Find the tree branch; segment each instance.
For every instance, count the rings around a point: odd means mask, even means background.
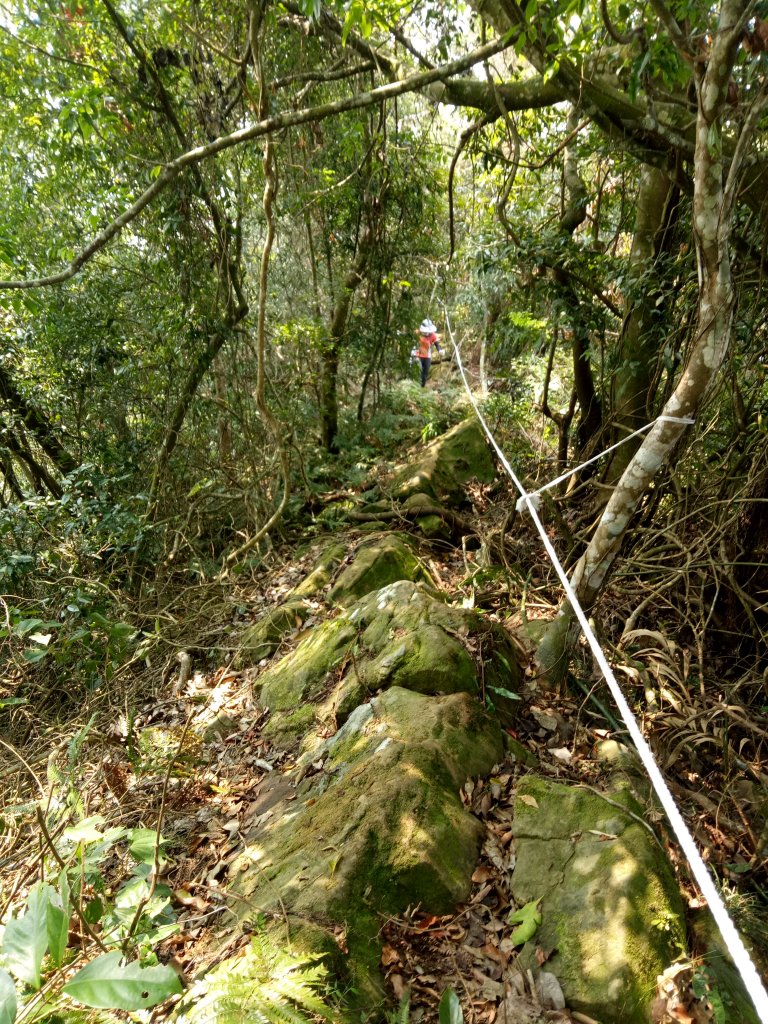
[[[60,272],[26,280],[12,280],[0,281],[0,290],[41,288],[62,284],[74,277],[85,265],[129,224],[177,177],[185,170],[245,142],[305,123],[320,121],[351,110],[362,109],[420,89],[468,69],[511,45],[511,40],[506,36],[432,70],[413,74],[400,81],[391,83],[336,101],[294,111],[287,111],[264,119],[187,151],[165,165],[153,183],[125,211],[102,230],[72,261],[66,269]]]

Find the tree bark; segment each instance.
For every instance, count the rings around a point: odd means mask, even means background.
[[[656,329],[659,313],[658,303],[659,291],[654,272],[654,264],[659,252],[658,239],[665,222],[670,200],[675,190],[666,172],[653,167],[646,167],[642,173],[637,197],[635,226],[630,256],[633,296],[629,301],[619,344],[621,361],[614,378],[612,418],[615,425],[616,440],[636,430],[648,421],[652,408],[649,394],[653,371],[658,355],[658,333]],[[607,477],[610,482],[617,483],[640,444],[638,440],[625,444],[614,453]]]
[[[367,230],[361,241],[356,261],[344,280],[340,295],[332,315],[328,340],[322,354],[321,371],[321,444],[330,453],[338,453],[336,441],[338,430],[338,396],[337,389],[339,358],[350,308],[356,290],[363,279],[372,246],[372,236]]]
[[[0,397],[12,413],[19,417],[24,425],[32,434],[43,451],[63,475],[77,469],[78,463],[57,438],[53,426],[45,415],[28,401],[19,391],[6,368],[0,365]]]
[[[741,165],[766,99],[765,85],[746,116],[739,142],[725,179],[722,155],[721,120],[747,5],[746,0],[723,0],[707,67],[698,71],[697,89],[698,103],[694,176],[693,227],[700,281],[695,339],[688,360],[672,396],[619,480],[587,549],[576,566],[570,583],[584,611],[590,612],[604,586],[638,504],[686,429],[686,418],[694,417],[702,397],[715,379],[725,356],[731,332],[734,304],[729,243]],[[565,600],[537,652],[542,672],[557,676],[563,671],[569,628],[575,617],[570,601]]]

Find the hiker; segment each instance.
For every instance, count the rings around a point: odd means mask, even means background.
[[[417,332],[418,337],[417,352],[421,367],[421,388],[425,387],[431,364],[431,354],[433,346],[441,353],[436,325],[427,317],[420,325]]]

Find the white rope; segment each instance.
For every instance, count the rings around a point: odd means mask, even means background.
[[[450,324],[447,308],[443,305],[448,333],[455,352],[458,365],[467,393],[477,416],[491,444],[526,505],[594,656],[602,672],[628,731],[680,845],[684,852],[696,881],[707,902],[731,956],[741,976],[762,1024],[768,1024],[768,994],[743,942],[732,921],[719,893],[659,768],[584,612],[537,513],[534,500],[526,492],[494,438],[472,394]],[[663,416],[658,419],[680,421],[673,417]]]
[[[682,417],[677,418],[664,415],[660,416],[633,432],[589,459],[555,478],[533,492],[523,492],[516,504],[516,511],[522,511],[526,506],[526,500],[530,499],[536,508],[540,507],[539,495],[555,486],[620,447],[624,444],[648,430],[657,422],[666,421],[691,425],[696,421],[690,418]]]

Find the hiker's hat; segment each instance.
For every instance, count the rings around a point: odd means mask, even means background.
[[[436,332],[436,326],[428,317],[427,319],[423,320],[419,328],[419,332],[422,334],[430,334]]]

